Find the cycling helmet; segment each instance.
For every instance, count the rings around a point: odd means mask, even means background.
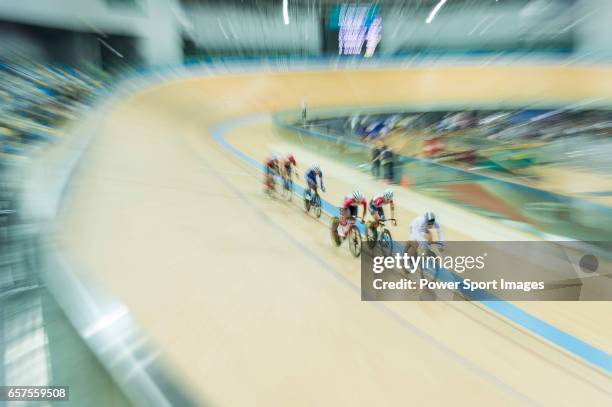
[[[428,224],[432,225],[434,224],[436,220],[435,215],[433,212],[426,212],[425,215],[425,219]]]
[[[356,190],[352,192],[354,193],[352,194],[355,201],[359,201],[363,200],[363,195],[361,191],[360,190]]]
[[[318,174],[321,174],[321,169],[318,164],[314,164],[312,167],[313,171],[314,171]]]
[[[385,200],[389,201],[393,199],[394,195],[393,191],[391,189],[387,189],[383,192],[383,196]]]

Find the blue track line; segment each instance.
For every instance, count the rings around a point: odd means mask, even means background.
[[[612,373],[612,355],[581,340],[528,313],[516,306],[506,301],[497,299],[493,294],[483,290],[472,292],[460,290],[463,294],[480,303],[487,308],[502,316],[532,333],[553,343],[566,351],[591,364],[602,369],[608,373]],[[272,119],[267,115],[249,115],[223,123],[211,129],[212,137],[225,148],[249,164],[263,172],[264,168],[262,164],[234,147],[224,139],[227,132],[246,125]],[[446,281],[455,281],[460,277],[444,269],[439,269],[437,278]],[[332,217],[338,214],[338,208],[330,203],[322,199],[322,210]],[[295,193],[302,195],[304,191],[302,187],[293,183]],[[363,225],[359,225],[362,230]]]

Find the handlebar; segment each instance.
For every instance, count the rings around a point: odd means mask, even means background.
[[[381,219],[378,221],[380,225],[384,225],[386,221],[387,222],[389,221],[394,223],[392,224],[395,226],[397,226],[397,220],[394,218],[389,218],[387,219]]]

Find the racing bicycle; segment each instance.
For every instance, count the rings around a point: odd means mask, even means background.
[[[390,232],[385,225],[385,222],[392,222],[395,226],[397,223],[396,219],[380,219],[377,226],[373,228],[374,221],[368,222],[368,223],[365,229],[367,242],[370,249],[374,249],[378,245],[383,255],[388,257],[393,251],[393,240]]]
[[[321,199],[316,189],[313,194],[308,191],[307,187],[304,191],[304,207],[306,212],[310,212],[311,207],[314,213],[317,218],[321,218]]]

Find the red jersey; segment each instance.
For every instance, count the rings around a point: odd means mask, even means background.
[[[347,209],[352,206],[359,206],[360,204],[363,206],[364,210],[365,211],[367,207],[367,202],[365,198],[364,199],[363,197],[361,201],[356,201],[354,197],[351,195],[347,195],[343,203],[343,209]]]
[[[439,137],[435,137],[433,138],[425,141],[424,144],[424,152],[426,156],[434,156],[438,155],[444,151],[444,143],[443,143],[441,138]]]
[[[282,165],[284,168],[289,169],[290,169],[293,164],[294,168],[296,165],[296,160],[292,157],[288,158],[290,159],[284,160],[283,159]]]
[[[371,205],[376,208],[380,208],[386,203],[383,195],[377,195],[379,196],[375,196],[371,201]],[[389,200],[391,201],[387,202],[391,205],[393,205],[393,200]]]

